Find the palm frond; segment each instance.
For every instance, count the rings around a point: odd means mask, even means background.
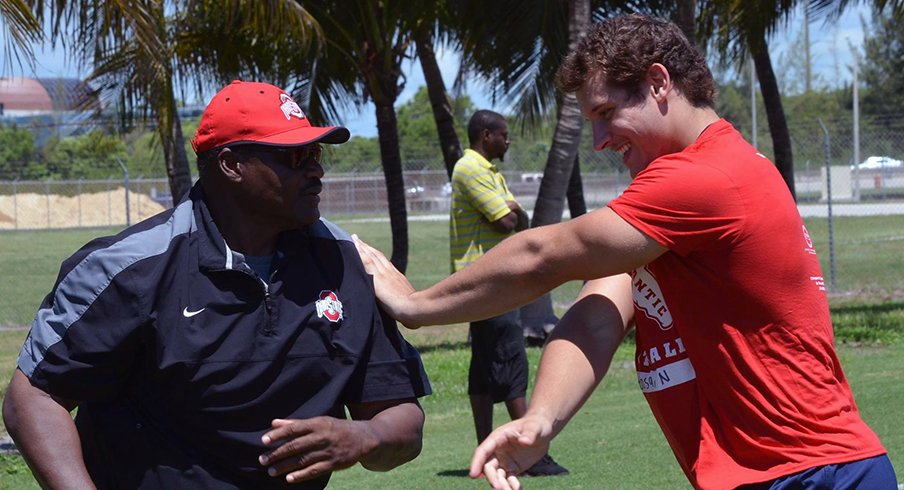
[[[39,22],[28,3],[23,0],[0,0],[0,25],[3,29],[3,42],[5,49],[5,53],[2,67],[11,67],[14,62],[18,63],[20,67],[23,60],[31,64],[34,60],[32,45],[39,42],[43,39],[43,33]]]

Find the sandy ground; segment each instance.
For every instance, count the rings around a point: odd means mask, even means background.
[[[0,195],[0,229],[33,229],[66,228],[125,225],[126,221],[125,188],[119,187],[108,192],[89,193],[73,196],[47,195],[32,193],[22,193],[15,195]],[[132,224],[165,210],[162,205],[154,201],[146,194],[129,192],[129,213]]]

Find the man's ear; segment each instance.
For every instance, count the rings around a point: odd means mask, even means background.
[[[650,86],[652,96],[659,102],[665,102],[667,94],[673,89],[669,72],[665,66],[659,63],[654,63],[648,68],[647,75],[647,80]]]
[[[219,172],[225,177],[227,181],[237,183],[241,182],[244,169],[242,163],[239,161],[237,153],[229,148],[224,148],[217,154],[217,167]]]

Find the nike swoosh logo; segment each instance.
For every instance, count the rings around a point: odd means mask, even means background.
[[[206,309],[206,307],[200,309],[196,311],[190,311],[187,307],[183,310],[182,314],[183,312],[184,317],[189,318],[194,316],[200,313]]]

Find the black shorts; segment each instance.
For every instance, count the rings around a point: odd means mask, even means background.
[[[519,311],[515,310],[508,313],[470,324],[471,344],[472,355],[470,365],[468,395],[489,395],[495,403],[526,396],[528,377],[528,365],[524,343]]]

